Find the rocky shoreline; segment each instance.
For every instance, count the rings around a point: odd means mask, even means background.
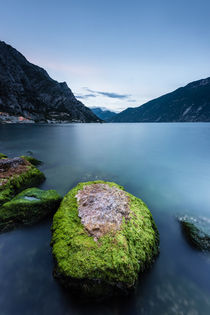
[[[54,115],[54,118],[50,119],[46,119],[42,118],[41,119],[37,118],[32,118],[28,116],[27,118],[23,116],[19,116],[10,114],[5,112],[0,112],[0,124],[32,124],[36,123],[51,124],[57,124],[80,123],[85,123],[85,121],[78,119],[71,119],[70,121],[67,116],[66,119],[64,114],[62,117],[62,113],[59,113],[59,115]],[[96,122],[101,122],[100,120]]]

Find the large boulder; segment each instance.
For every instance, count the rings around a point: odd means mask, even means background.
[[[0,207],[6,202],[10,200],[18,193],[29,187],[37,186],[42,183],[45,179],[44,174],[28,161],[20,156],[15,158],[10,158],[0,159]]]
[[[0,207],[0,232],[4,232],[12,229],[18,226],[23,225],[30,225],[40,221],[51,213],[54,213],[58,208],[62,198],[55,190],[50,190],[46,191],[35,188],[29,188],[14,197],[11,201],[4,203],[2,207]]]
[[[207,218],[187,216],[179,217],[179,221],[181,225],[182,230],[186,238],[190,245],[191,245],[197,249],[203,251],[210,251],[210,226],[209,221],[205,219]]]
[[[53,254],[55,261],[55,265],[54,274],[66,287],[71,288],[71,292],[78,293],[90,297],[103,297],[119,294],[127,294],[130,290],[134,288],[140,272],[142,272],[152,264],[159,251],[159,234],[151,214],[146,205],[138,198],[124,191],[123,187],[111,182],[96,181],[92,182],[80,183],[65,196],[58,210],[54,216],[52,228],[52,238]]]

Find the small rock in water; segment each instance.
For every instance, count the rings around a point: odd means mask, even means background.
[[[23,157],[16,157],[14,158],[10,158],[0,159],[0,207],[6,202],[10,200],[18,193],[22,191],[27,188],[39,185],[41,183],[45,180],[44,174],[28,161]]]
[[[179,218],[180,223],[184,234],[191,245],[196,248],[203,251],[210,251],[210,219],[203,217],[196,217],[188,216],[184,216]]]
[[[62,199],[62,197],[54,190],[50,190],[46,191],[35,188],[29,188],[16,195],[13,199],[8,202],[4,203],[2,207],[0,207],[0,232],[4,232],[15,228],[22,225],[30,225],[40,221],[41,220],[51,213],[54,213],[57,209]]]

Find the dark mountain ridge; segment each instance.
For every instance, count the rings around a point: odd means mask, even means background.
[[[203,79],[196,81],[190,83],[184,87],[179,88],[172,92],[164,95],[148,102],[136,108],[128,108],[109,120],[111,122],[206,122],[210,121],[210,76],[209,78]]]
[[[85,107],[81,102],[77,100],[72,92],[65,82],[60,83],[52,79],[44,69],[29,62],[24,56],[11,46],[0,40],[0,122],[9,119],[8,117],[13,116],[17,117],[22,116],[21,120],[27,119],[28,121],[61,122],[95,122],[100,121],[89,108]]]

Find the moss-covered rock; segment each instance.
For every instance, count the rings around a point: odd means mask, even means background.
[[[0,154],[0,159],[4,159],[8,157],[4,154],[2,153],[1,153]]]
[[[10,200],[18,193],[22,191],[27,188],[37,186],[42,183],[45,179],[44,174],[29,162],[23,158],[14,158],[12,159],[1,159],[0,162],[0,207],[4,203]]]
[[[41,165],[42,163],[43,162],[31,156],[21,156],[21,158],[23,158],[32,164],[32,165],[37,166]]]
[[[82,293],[86,296],[93,297],[104,297],[117,294],[127,293],[134,288],[138,278],[138,274],[150,266],[159,252],[159,234],[151,214],[146,205],[138,198],[124,191],[124,188],[114,183],[99,181],[80,183],[65,196],[60,206],[53,219],[52,232],[52,237],[53,255],[55,259],[55,264],[54,275],[67,287],[71,288],[73,292],[77,292]]]
[[[210,229],[209,222],[206,221],[205,218],[197,218],[185,216],[180,218],[179,219],[182,229],[183,232],[186,238],[190,245],[191,245],[197,249],[203,251],[210,251]]]
[[[30,188],[23,191],[19,194],[14,197],[11,201],[5,203],[0,209],[0,232],[8,231],[18,226],[23,225],[30,225],[34,223],[38,222],[50,214],[54,213],[58,208],[62,198],[55,190],[50,190],[46,191],[35,188]]]

